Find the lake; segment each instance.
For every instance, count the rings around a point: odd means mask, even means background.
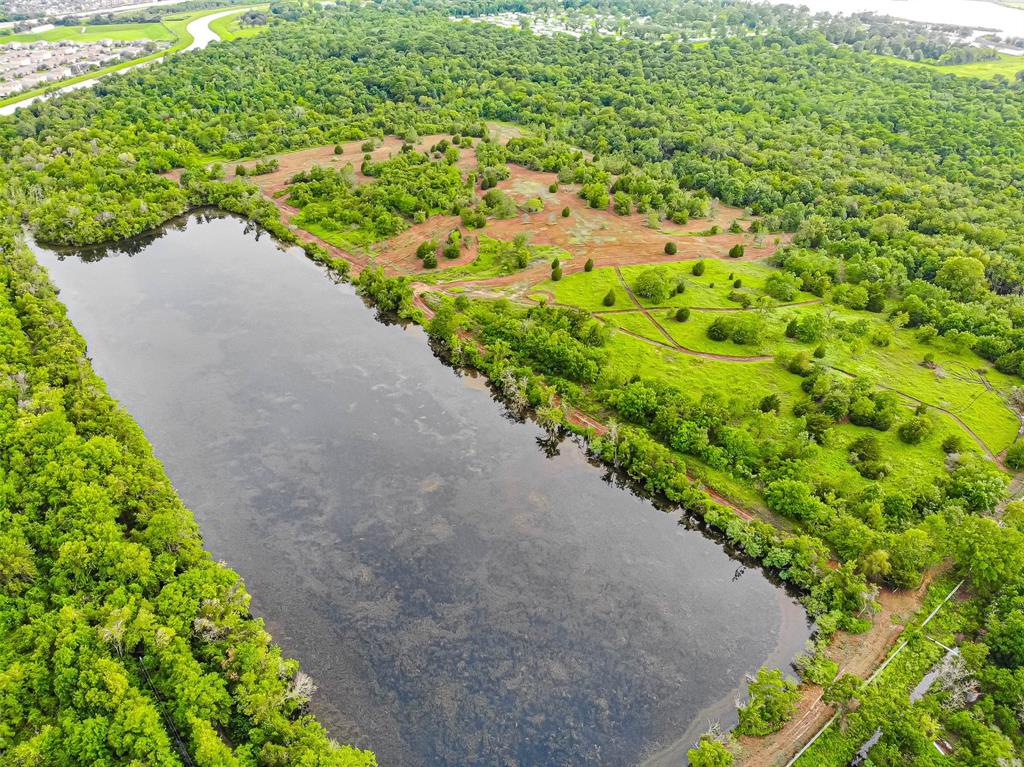
[[[434,357],[422,330],[381,322],[348,285],[338,285],[296,249],[285,250],[238,218],[202,212],[115,250],[61,256],[36,246],[110,391],[140,422],[180,494],[194,512],[212,554],[240,572],[275,639],[319,684],[311,707],[336,739],[376,749],[382,765],[613,765],[681,764],[681,754],[713,720],[729,727],[744,676],[764,664],[786,668],[811,632],[802,607],[761,573],[730,557],[720,544],[624,488],[571,441],[554,441],[535,425],[508,416],[479,379],[461,376]]]

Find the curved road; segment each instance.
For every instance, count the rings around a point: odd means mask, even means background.
[[[210,24],[217,19],[246,11],[252,9],[248,7],[238,8],[236,7],[206,15],[194,20],[187,25],[186,31],[192,38],[192,42],[182,51],[189,51],[203,48],[212,42],[220,40],[219,36],[211,30]],[[59,94],[95,85],[101,77],[127,72],[137,67],[146,65],[162,60],[171,54],[166,54],[157,58],[112,72],[55,89],[46,93],[26,98],[16,102],[0,107],[0,116],[6,116],[14,114],[17,109],[28,106],[36,101],[46,99]]]

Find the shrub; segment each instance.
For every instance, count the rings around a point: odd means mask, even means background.
[[[735,279],[733,283],[733,287],[737,289],[741,288],[742,286],[742,280],[740,279]]]
[[[947,454],[958,453],[962,452],[964,445],[964,441],[961,435],[957,434],[950,434],[941,442],[941,449]]]
[[[561,212],[561,216],[564,218],[568,218],[571,214],[571,211],[569,207],[564,207]]]
[[[1016,471],[1024,469],[1024,442],[1016,442],[1008,448],[1006,452],[1005,461],[1007,466]]]
[[[716,341],[724,341],[729,338],[733,330],[733,323],[732,318],[721,316],[715,319],[707,328],[706,334],[709,339]]]
[[[613,306],[616,302],[616,295],[613,287],[608,292],[605,296],[603,300],[603,305],[607,307]]]
[[[654,267],[643,271],[638,277],[634,286],[635,293],[640,296],[656,304],[662,303],[668,298],[670,291],[668,272],[663,268]]]
[[[817,359],[823,359],[826,355],[826,350],[824,345],[820,345],[814,349],[813,356]]]
[[[425,268],[432,269],[437,267],[437,257],[436,253],[432,251],[426,254],[423,259],[423,265]]]
[[[738,219],[734,219],[728,229],[728,232],[733,233],[740,233],[743,231]]]
[[[709,735],[703,735],[696,747],[688,750],[687,755],[688,764],[692,767],[732,767],[735,758],[724,745]]]
[[[691,273],[695,276],[702,276],[705,271],[705,262],[702,260],[698,260],[700,261],[695,262],[691,269]]]
[[[552,270],[559,268],[560,264],[560,262],[558,258],[557,257],[552,260],[551,265]]]
[[[333,150],[335,155],[340,155],[344,153],[344,149],[342,145],[339,144],[334,146],[334,150]]]
[[[584,268],[584,272],[591,272],[594,267],[594,262],[592,258],[586,261]]]
[[[930,420],[922,416],[915,416],[900,425],[898,429],[898,435],[903,442],[910,444],[919,444],[930,434],[932,427]]]
[[[728,252],[729,258],[738,258],[743,257],[745,250],[745,246],[742,244],[735,244]]]
[[[774,272],[767,279],[765,283],[765,293],[779,301],[784,302],[792,301],[796,296],[800,286],[800,280],[796,276],[783,272]]]
[[[777,413],[780,412],[781,406],[781,399],[778,394],[773,393],[767,395],[760,400],[759,408],[763,413],[773,412]]]
[[[675,313],[675,320],[678,322],[685,322],[689,319],[690,315],[690,309],[685,307],[680,307]]]
[[[436,256],[437,244],[436,240],[431,239],[423,242],[417,247],[416,254],[417,258],[422,259],[426,258],[427,255],[431,254],[435,254],[435,262],[436,260]]]
[[[556,267],[552,269],[551,276],[551,281],[559,281],[562,277],[562,270],[560,266],[556,266]]]
[[[800,694],[795,684],[785,679],[780,670],[763,668],[758,671],[756,678],[748,684],[749,701],[739,709],[739,723],[736,730],[741,735],[763,736],[779,730],[795,713]]]
[[[558,190],[558,186],[557,182],[549,185],[549,192],[552,193],[556,193]]]
[[[669,255],[673,255],[677,253],[677,244],[672,241],[665,243],[664,252]]]

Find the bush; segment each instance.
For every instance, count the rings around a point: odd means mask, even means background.
[[[432,239],[423,242],[417,247],[416,254],[417,258],[421,259],[425,259],[428,254],[435,254],[435,264],[436,262],[437,241]]]
[[[552,270],[559,268],[560,264],[560,262],[558,258],[557,257],[552,260],[551,265]]]
[[[898,435],[903,442],[910,444],[918,444],[924,440],[932,431],[932,426],[931,422],[928,418],[921,416],[915,416],[900,425],[898,429]]]
[[[562,270],[560,266],[556,266],[556,267],[552,269],[551,276],[551,281],[557,281],[561,280],[562,276]]]
[[[673,255],[677,253],[677,246],[675,242],[671,241],[665,244],[664,248],[664,252],[669,255]]]
[[[781,729],[796,711],[796,703],[801,697],[796,685],[784,678],[781,671],[763,668],[758,671],[756,678],[749,683],[748,689],[750,700],[738,710],[739,720],[736,732],[742,735],[763,736]]]
[[[781,408],[781,399],[778,394],[771,393],[767,395],[760,400],[759,409],[765,413],[772,412],[779,413]]]
[[[336,155],[340,155],[344,153],[344,149],[342,145],[339,144],[334,146],[334,154]]]
[[[797,294],[800,287],[800,280],[796,276],[783,272],[774,272],[767,279],[765,283],[765,293],[779,301],[784,302],[788,302],[793,301]]]
[[[568,207],[564,207],[561,212],[561,217],[566,218],[570,217],[571,213],[570,208]]]
[[[964,441],[961,435],[957,434],[951,434],[944,439],[941,444],[941,448],[946,454],[961,453],[964,447]]]
[[[745,250],[745,246],[742,244],[735,244],[728,252],[729,258],[739,258],[744,256]]]
[[[813,356],[817,359],[823,359],[826,355],[826,350],[824,345],[820,345],[814,349]]]
[[[696,747],[688,750],[687,755],[688,764],[692,767],[732,767],[735,758],[723,744],[715,740],[709,735],[703,735]]]
[[[556,193],[558,190],[558,186],[557,182],[549,185],[549,192],[552,193]]]
[[[742,286],[742,280],[740,279],[735,279],[733,283],[733,287],[737,289],[741,288]]]
[[[716,341],[724,341],[729,339],[733,329],[733,325],[732,318],[719,316],[707,328],[706,334],[709,339]]]
[[[613,287],[607,293],[603,300],[603,305],[607,307],[615,306],[614,305],[616,302],[616,295]]]
[[[691,273],[695,276],[702,276],[705,271],[705,262],[702,260],[695,262],[691,269]]]
[[[685,307],[680,307],[675,313],[675,320],[678,322],[685,322],[689,319],[690,315],[690,309]]]
[[[640,296],[656,304],[664,302],[669,296],[671,288],[667,269],[656,267],[643,271],[638,277],[634,286],[634,291]]]
[[[437,267],[438,262],[436,252],[433,251],[426,254],[423,258],[423,264],[424,268],[432,269]]]
[[[584,272],[591,272],[594,267],[594,262],[592,258],[586,261],[584,268]]]
[[[1016,471],[1024,469],[1024,442],[1016,442],[1008,448],[1006,452],[1005,461],[1007,466]]]

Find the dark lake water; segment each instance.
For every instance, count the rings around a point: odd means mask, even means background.
[[[381,323],[347,285],[337,285],[296,250],[285,251],[237,218],[190,216],[125,251],[63,257],[37,247],[110,390],[141,423],[181,496],[196,514],[210,552],[243,574],[258,613],[289,656],[297,657],[320,686],[312,707],[336,739],[374,748],[388,766],[544,765],[682,764],[680,756],[710,721],[734,723],[733,703],[744,677],[764,663],[786,667],[810,633],[802,607],[755,569],[746,569],[717,543],[618,485],[570,440],[554,447],[536,425],[512,420],[477,379],[463,378],[433,357],[422,331]]]

